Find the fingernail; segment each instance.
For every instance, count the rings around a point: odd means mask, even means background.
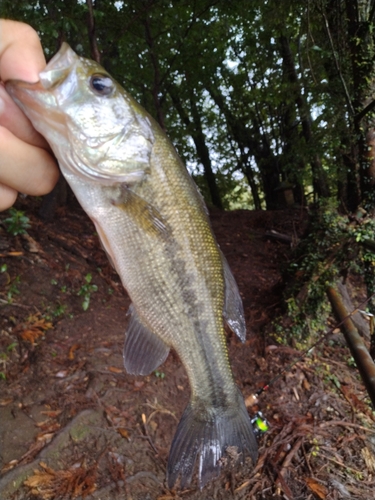
[[[3,85],[0,84],[0,114],[2,114],[4,112],[5,108],[5,102],[2,96],[2,94],[4,94],[6,92],[3,86]]]

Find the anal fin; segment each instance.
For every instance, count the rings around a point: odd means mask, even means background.
[[[137,375],[147,375],[151,373],[159,367],[164,362],[168,355],[169,351],[169,347],[143,324],[137,314],[133,306],[130,306],[129,312],[130,318],[125,340],[124,351],[124,363],[126,371],[130,374]]]
[[[225,290],[224,317],[229,327],[239,338],[244,343],[246,339],[246,326],[242,301],[237,284],[230,269],[227,261],[223,254],[222,255],[224,272]]]

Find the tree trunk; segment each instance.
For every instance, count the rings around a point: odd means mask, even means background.
[[[189,116],[182,104],[177,92],[170,86],[169,93],[175,107],[182,121],[189,131],[194,143],[199,160],[203,167],[204,171],[204,175],[210,194],[212,204],[218,208],[223,209],[223,206],[218,188],[215,174],[214,174],[204,132],[202,126],[199,111],[193,96],[190,100],[190,109],[192,120]]]
[[[375,71],[374,58],[375,52],[373,35],[375,10],[374,6],[370,7],[373,2],[361,2],[350,0],[345,1],[348,26],[349,46],[351,60],[353,89],[354,127],[357,139],[360,188],[362,205],[371,210],[375,210],[375,134],[373,106],[373,91],[375,84]]]
[[[276,197],[276,189],[279,185],[280,181],[280,172],[278,160],[273,154],[268,138],[262,131],[261,122],[255,115],[251,122],[252,128],[248,129],[248,124],[243,121],[243,118],[237,118],[231,111],[227,105],[221,93],[217,91],[218,85],[214,85],[207,89],[211,96],[226,120],[229,134],[242,152],[249,150],[250,154],[247,157],[247,162],[243,170],[248,180],[253,193],[253,200],[258,202],[260,207],[260,201],[256,184],[253,182],[254,174],[250,175],[251,167],[249,163],[250,155],[254,157],[259,170],[266,202],[266,208],[270,210],[278,208]]]
[[[157,58],[154,40],[152,36],[149,18],[148,18],[146,13],[146,18],[144,22],[146,42],[149,48],[150,57],[152,65],[154,72],[154,82],[152,90],[153,101],[155,106],[156,118],[159,124],[164,131],[165,129],[165,122],[164,115],[161,104],[160,99],[161,92],[160,91],[160,73],[158,57]]]
[[[282,35],[279,37],[280,51],[283,61],[285,75],[291,86],[291,92],[295,103],[298,109],[301,121],[302,129],[302,133],[309,151],[308,156],[312,171],[314,191],[319,197],[328,197],[330,194],[326,175],[323,169],[320,157],[315,151],[312,128],[312,120],[310,112],[301,90],[292,52],[290,46],[289,41],[286,36]]]
[[[95,31],[95,26],[94,9],[92,0],[86,0],[86,4],[88,8],[88,18],[87,22],[88,26],[88,30],[90,49],[90,55],[93,60],[100,64],[101,56],[97,44],[96,36]]]

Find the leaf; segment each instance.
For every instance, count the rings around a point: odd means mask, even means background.
[[[19,326],[20,332],[19,334],[22,340],[29,342],[34,345],[36,340],[43,335],[45,331],[53,328],[53,324],[38,314],[36,314],[29,317],[27,321]]]
[[[24,481],[24,485],[30,489],[31,494],[36,496],[39,500],[51,500],[55,498],[65,498],[75,499],[79,497],[85,497],[93,493],[96,489],[96,470],[97,466],[95,465],[87,469],[83,467],[72,467],[67,470],[55,470],[49,467],[44,462],[40,462],[40,466],[43,470],[35,470],[33,475],[28,478]]]
[[[75,358],[75,351],[81,347],[81,344],[75,344],[69,349],[69,353],[68,358],[70,360],[74,360]]]
[[[123,369],[118,368],[113,366],[109,366],[108,368],[108,372],[109,370],[110,372],[119,374],[123,373]]]
[[[129,433],[126,429],[122,428],[118,428],[117,431],[122,437],[128,440],[129,440]]]
[[[324,500],[327,497],[328,493],[327,488],[313,478],[309,477],[305,478],[305,480],[307,485],[313,493],[317,495],[320,499]]]

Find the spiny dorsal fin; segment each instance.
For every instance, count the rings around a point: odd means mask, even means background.
[[[129,310],[130,318],[125,340],[124,351],[124,363],[126,371],[130,374],[137,375],[148,375],[158,368],[164,362],[168,355],[169,351],[169,347],[143,324],[139,318],[133,306],[130,306]]]

